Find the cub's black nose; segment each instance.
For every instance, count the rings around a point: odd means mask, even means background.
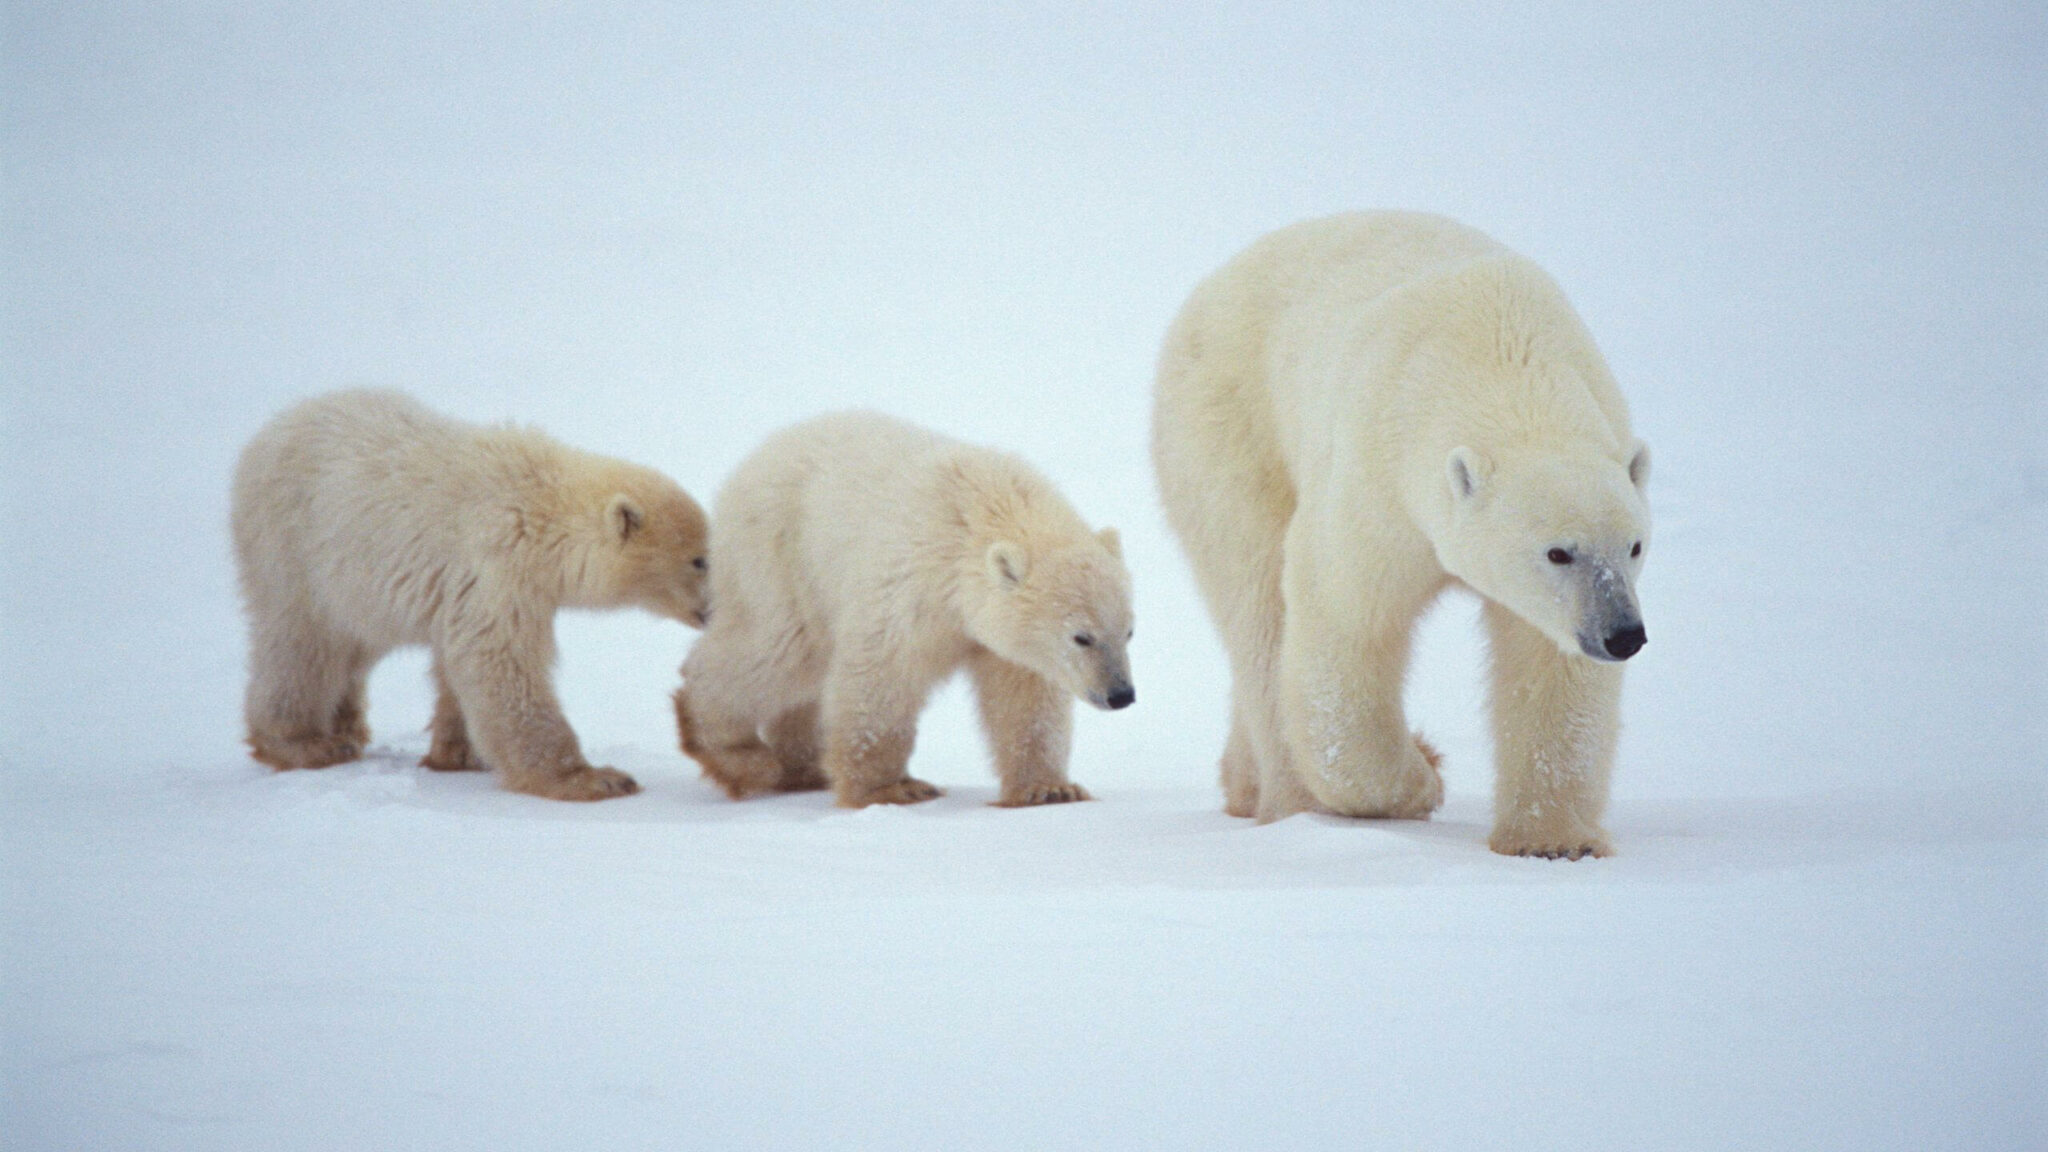
[[[1129,706],[1135,702],[1135,691],[1133,687],[1126,686],[1114,690],[1107,698],[1107,705],[1112,710],[1119,710]]]
[[[1616,660],[1627,660],[1644,647],[1647,641],[1645,628],[1639,623],[1618,630],[1607,637],[1604,642],[1605,651]]]

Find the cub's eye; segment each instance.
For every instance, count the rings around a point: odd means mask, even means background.
[[[1547,553],[1547,559],[1554,565],[1568,565],[1574,563],[1574,556],[1568,551],[1561,548],[1552,548]]]
[[[1091,636],[1084,634],[1077,634],[1072,637],[1074,643],[1078,646],[1085,647],[1089,647],[1093,645],[1094,641]]]
[[[704,557],[697,557],[692,560],[692,567],[699,571],[704,571],[708,569],[707,559]]]
[[[1642,546],[1639,540],[1632,545],[1630,555],[1632,558],[1639,557],[1642,551]]]

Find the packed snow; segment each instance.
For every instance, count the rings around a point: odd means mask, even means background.
[[[2048,18],[2037,5],[1763,5],[1135,6],[1057,12],[1007,6],[10,5],[0,19],[0,276],[0,1147],[11,1149],[1015,1149],[1102,1148],[2039,1149],[2048,1138],[2048,246]],[[667,696],[693,633],[640,614],[563,616],[558,690],[592,760],[633,772],[643,793],[588,806],[548,802],[416,767],[432,702],[423,653],[393,656],[371,681],[372,755],[322,772],[270,773],[239,746],[244,639],[226,533],[228,471],[243,442],[293,398],[355,383],[399,386],[453,416],[538,424],[569,443],[662,467],[703,500],[768,432],[825,409],[870,406],[1032,458],[1094,523],[1118,525],[1137,588],[1136,707],[1077,716],[1073,774],[1096,802],[1004,811],[960,685],[927,711],[912,767],[948,795],[917,807],[841,811],[822,793],[731,803],[678,753]],[[1548,267],[1587,317],[1656,455],[1654,543],[1640,587],[1651,644],[1630,664],[1608,859],[1565,864],[1490,855],[1490,760],[1475,604],[1454,595],[1422,627],[1409,714],[1446,757],[1447,807],[1428,823],[1300,817],[1261,827],[1223,815],[1216,781],[1229,671],[1156,505],[1146,455],[1151,359],[1192,284],[1266,229],[1358,206],[1424,208],[1472,222]]]

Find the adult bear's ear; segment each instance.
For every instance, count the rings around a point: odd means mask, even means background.
[[[1631,481],[1640,492],[1645,490],[1650,474],[1651,465],[1650,452],[1647,444],[1640,440],[1636,440],[1628,468]]]
[[[606,516],[607,525],[615,543],[622,545],[628,542],[644,525],[644,515],[638,504],[628,495],[622,493],[614,496],[608,506]]]
[[[985,556],[986,568],[990,579],[1000,587],[1007,590],[1013,588],[1022,582],[1028,572],[1029,564],[1028,556],[1020,546],[1006,541],[991,544]]]
[[[1491,463],[1485,456],[1468,447],[1460,446],[1452,450],[1447,459],[1447,477],[1454,504],[1462,504],[1480,495],[1490,478]]]
[[[1097,533],[1098,539],[1102,545],[1111,555],[1119,560],[1124,558],[1121,550],[1120,535],[1117,529],[1113,527],[1105,527]]]

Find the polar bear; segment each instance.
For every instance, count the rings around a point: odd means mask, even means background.
[[[253,633],[246,716],[253,757],[280,769],[321,767],[357,758],[367,740],[363,692],[369,668],[396,646],[429,644],[438,694],[426,767],[443,770],[494,768],[510,789],[558,799],[593,800],[636,792],[631,776],[587,763],[552,691],[553,619],[558,607],[615,608],[632,604],[700,628],[706,615],[706,518],[697,503],[668,478],[651,469],[571,449],[530,428],[482,428],[442,417],[397,392],[360,389],[301,402],[274,418],[244,449],[234,478],[232,524],[241,586]]]
[[[998,805],[1021,806],[1090,799],[1067,775],[1073,696],[1109,710],[1135,701],[1127,651],[1133,627],[1130,581],[1114,529],[1092,532],[1045,478],[1016,456],[963,444],[877,413],[846,412],[816,418],[774,435],[736,470],[714,504],[713,619],[682,665],[683,686],[674,695],[681,746],[735,799],[762,792],[833,788],[841,807],[916,803],[941,792],[906,773],[917,721],[931,690],[964,664],[972,679],[1001,784]]]
[[[1625,402],[1587,331],[1555,283],[1535,265],[1478,232],[1438,216],[1368,212],[1308,221],[1265,236],[1195,289],[1163,342],[1155,395],[1153,458],[1163,502],[1229,653],[1233,674],[1232,722],[1221,764],[1227,812],[1268,821],[1309,809],[1361,816],[1424,818],[1442,803],[1435,753],[1408,732],[1401,698],[1414,622],[1447,585],[1461,584],[1482,596],[1492,656],[1491,708],[1497,753],[1494,851],[1572,859],[1611,851],[1602,823],[1618,729],[1622,666],[1647,640],[1634,588],[1649,541],[1648,451],[1631,433]]]

